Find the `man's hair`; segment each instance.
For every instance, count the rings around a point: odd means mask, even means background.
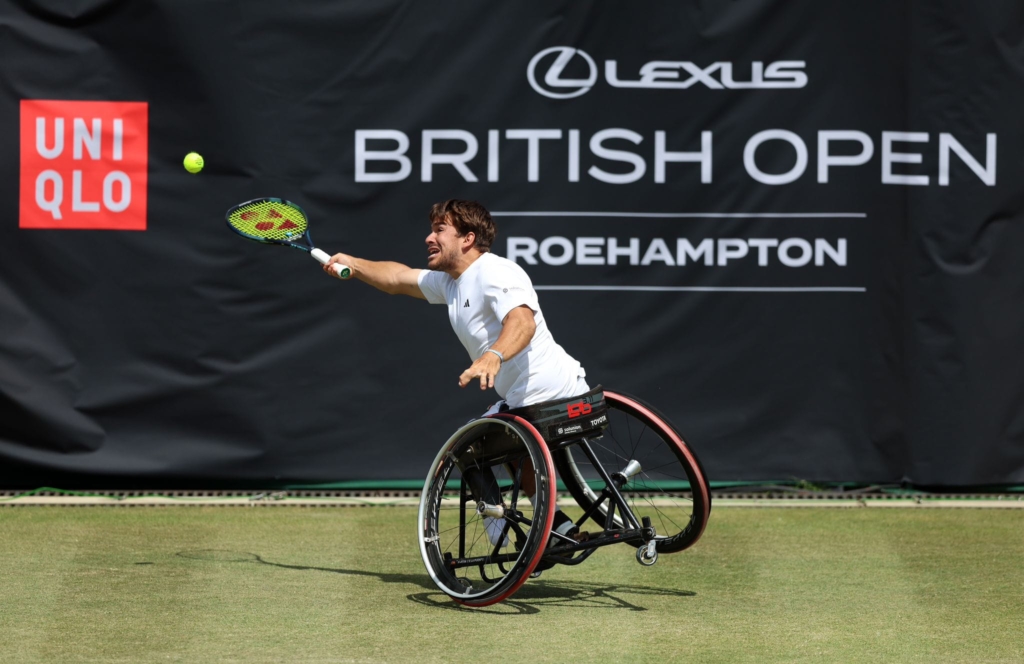
[[[496,235],[496,227],[490,214],[484,206],[474,201],[451,199],[438,203],[432,206],[429,217],[432,224],[438,221],[446,221],[452,225],[461,237],[472,231],[475,235],[475,248],[482,252],[488,251]]]

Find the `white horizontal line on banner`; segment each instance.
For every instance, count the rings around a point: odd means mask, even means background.
[[[727,213],[705,212],[620,212],[598,211],[591,212],[583,211],[492,211],[491,215],[495,217],[581,217],[585,218],[600,217],[666,218],[761,218],[784,219],[800,218],[804,219],[819,218],[853,218],[862,219],[867,217],[867,213],[855,212],[818,212],[772,213]]]
[[[659,292],[853,292],[864,293],[867,289],[863,287],[682,287],[660,286],[625,286],[571,285],[562,286],[556,285],[537,285],[534,290],[561,291],[636,291]]]

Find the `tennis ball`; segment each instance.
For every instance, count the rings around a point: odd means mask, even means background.
[[[197,174],[204,168],[204,161],[202,156],[194,152],[190,152],[185,157],[183,163],[186,170],[190,173]]]

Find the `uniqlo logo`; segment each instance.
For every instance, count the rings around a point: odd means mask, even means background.
[[[20,107],[20,207],[19,224],[20,228],[145,230],[147,224],[148,104],[143,102],[121,102],[22,100]]]

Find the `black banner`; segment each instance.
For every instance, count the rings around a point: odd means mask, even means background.
[[[666,412],[700,455],[711,480],[816,480],[951,486],[1024,483],[1024,129],[1024,7],[1020,3],[862,2],[488,3],[139,0],[21,0],[0,5],[0,149],[6,159],[0,191],[11,204],[0,230],[0,484],[7,486],[213,486],[419,479],[447,435],[497,399],[493,393],[457,389],[457,376],[470,364],[441,308],[330,279],[303,253],[248,243],[228,231],[222,215],[233,204],[263,195],[288,198],[309,212],[313,239],[323,249],[423,266],[430,204],[449,198],[477,199],[492,210],[500,232],[493,250],[520,263],[532,277],[554,338],[585,365],[590,383],[639,395]],[[181,159],[192,150],[206,159],[201,174],[186,173]]]

